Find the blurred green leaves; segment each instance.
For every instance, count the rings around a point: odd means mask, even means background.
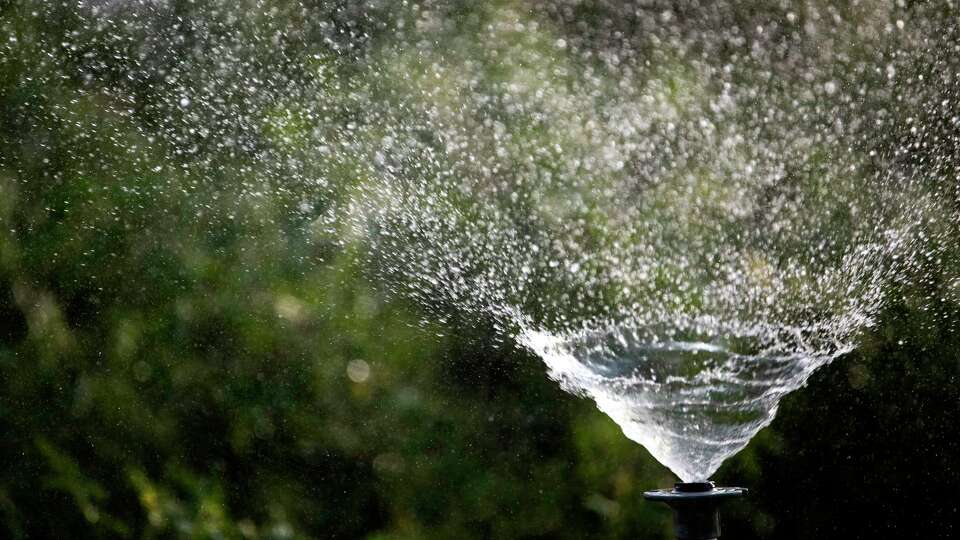
[[[532,73],[551,78],[562,95],[568,74],[589,64],[555,51],[565,26],[530,28],[537,3],[503,2],[482,6],[444,5],[458,25],[443,29],[458,49],[396,52],[389,47],[400,20],[420,10],[381,2],[359,15],[359,2],[176,2],[152,20],[133,3],[99,2],[102,27],[80,18],[71,2],[0,2],[0,390],[0,536],[7,538],[599,538],[666,538],[670,527],[667,510],[640,502],[641,491],[671,483],[665,471],[589,403],[561,393],[533,357],[498,342],[494,329],[448,314],[443,324],[364,278],[350,244],[335,247],[321,217],[365,176],[365,163],[343,149],[344,134],[361,103],[350,96],[381,91],[384,106],[419,88],[430,88],[440,115],[470,79],[503,93]],[[820,383],[843,398],[854,391],[859,405],[847,408],[841,397],[789,401],[778,423],[721,472],[721,480],[758,485],[771,503],[745,502],[734,510],[733,530],[743,537],[790,537],[799,518],[789,509],[801,507],[777,481],[801,453],[796,477],[819,478],[839,447],[849,454],[870,449],[837,443],[843,429],[804,441],[824,417],[842,412],[856,434],[904,428],[892,447],[927,433],[922,422],[908,422],[912,405],[898,405],[899,394],[944,396],[925,414],[936,427],[927,451],[891,448],[855,473],[911,482],[910,458],[955,479],[958,363],[949,324],[925,308],[946,283],[901,290],[903,302],[867,340],[856,362],[826,374]],[[504,99],[486,110],[514,140],[515,159],[497,173],[560,173],[555,155],[523,155],[554,140],[559,152],[576,154],[591,143],[573,117],[562,132],[548,131],[531,115],[514,115]],[[664,92],[678,101],[698,98],[696,75],[677,68]],[[536,202],[555,218],[601,221],[604,215],[567,215],[561,192]],[[391,84],[370,85],[359,74],[367,62],[386,66]],[[400,79],[411,65],[436,61],[435,80]],[[577,3],[577,16],[598,24],[610,18],[599,4]],[[808,537],[827,537],[830,507],[821,520],[806,519]],[[703,199],[723,199],[723,184],[704,175]],[[218,66],[230,48],[247,71],[225,72]],[[495,43],[456,38],[495,25]],[[668,289],[678,269],[665,269],[650,282]],[[269,68],[283,75],[275,81],[254,80],[250,71]],[[559,60],[524,71],[516,67],[541,61],[549,50]],[[760,251],[755,254],[758,281],[770,268]],[[697,227],[693,210],[672,225]],[[817,183],[816,163],[796,177]],[[904,371],[904,382],[886,374],[893,364]],[[828,203],[833,185],[815,186]],[[204,106],[220,98],[236,108]],[[204,50],[205,43],[235,46]]]

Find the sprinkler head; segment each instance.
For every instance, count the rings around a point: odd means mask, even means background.
[[[691,482],[687,483],[676,483],[673,489],[667,489],[644,492],[644,499],[663,502],[669,505],[674,510],[674,530],[678,540],[714,540],[720,537],[719,505],[728,499],[741,496],[747,492],[746,488],[732,487],[715,487],[712,482]]]

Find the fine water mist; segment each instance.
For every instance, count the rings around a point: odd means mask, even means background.
[[[857,335],[872,324],[892,283],[923,278],[919,263],[937,256],[937,237],[956,211],[943,206],[945,185],[897,159],[872,152],[880,130],[909,131],[914,119],[870,106],[874,97],[861,92],[863,81],[881,76],[889,82],[880,92],[911,93],[918,81],[896,75],[934,54],[890,12],[878,12],[863,40],[877,50],[874,63],[839,71],[833,68],[847,46],[833,41],[829,52],[808,42],[845,26],[842,17],[816,22],[812,12],[757,16],[723,34],[699,32],[696,18],[677,23],[673,11],[620,13],[644,22],[644,33],[613,29],[609,45],[580,48],[576,37],[555,21],[504,6],[478,8],[469,19],[482,28],[483,44],[461,39],[438,12],[416,16],[436,42],[421,42],[417,50],[384,50],[391,66],[407,66],[389,78],[407,83],[406,93],[390,95],[366,130],[370,172],[335,219],[367,245],[369,267],[396,290],[440,314],[451,308],[495,321],[502,333],[539,356],[563,389],[588,398],[684,481],[704,480],[774,418],[781,397],[801,387],[817,368],[856,348]],[[900,47],[901,53],[888,60],[889,48]]]
[[[925,282],[958,225],[957,137],[940,136],[959,125],[957,29],[938,4],[833,6],[831,2],[595,2],[541,1],[320,3],[320,7],[286,6],[303,25],[288,30],[275,10],[261,9],[241,17],[233,3],[215,4],[197,21],[185,21],[167,3],[102,1],[68,11],[78,29],[70,42],[6,43],[4,47],[31,47],[68,67],[41,83],[76,77],[85,90],[41,111],[59,126],[70,126],[89,103],[110,102],[110,113],[142,136],[133,142],[117,137],[115,150],[143,164],[117,191],[136,205],[162,195],[183,211],[169,219],[178,223],[233,203],[254,226],[281,228],[292,238],[309,237],[303,267],[343,256],[381,288],[418,304],[427,322],[443,322],[453,311],[465,321],[492,321],[500,335],[541,360],[562,389],[595,401],[625,432],[685,481],[706,479],[775,417],[780,399],[804,385],[814,370],[851,351],[888,302],[894,285]],[[75,230],[91,234],[143,224],[122,222],[122,208],[113,215],[93,214]],[[110,168],[82,146],[86,132],[74,136],[82,177]],[[229,166],[244,185],[223,186],[220,171]],[[261,208],[281,206],[288,219],[278,224]],[[229,235],[234,214],[215,224]],[[271,53],[270,61],[253,61],[253,51]]]

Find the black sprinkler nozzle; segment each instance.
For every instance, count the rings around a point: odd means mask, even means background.
[[[669,505],[674,510],[674,528],[677,540],[714,540],[720,537],[719,505],[728,499],[744,495],[748,489],[736,487],[715,487],[712,482],[692,482],[688,483],[676,483],[673,489],[667,489],[644,492],[644,499],[663,502]]]

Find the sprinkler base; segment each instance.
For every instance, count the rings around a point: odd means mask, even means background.
[[[748,489],[736,487],[715,487],[712,482],[692,482],[688,483],[678,483],[671,489],[644,492],[644,498],[653,501],[664,502],[674,510],[674,529],[677,540],[714,540],[720,537],[719,505],[726,500],[744,495]]]

